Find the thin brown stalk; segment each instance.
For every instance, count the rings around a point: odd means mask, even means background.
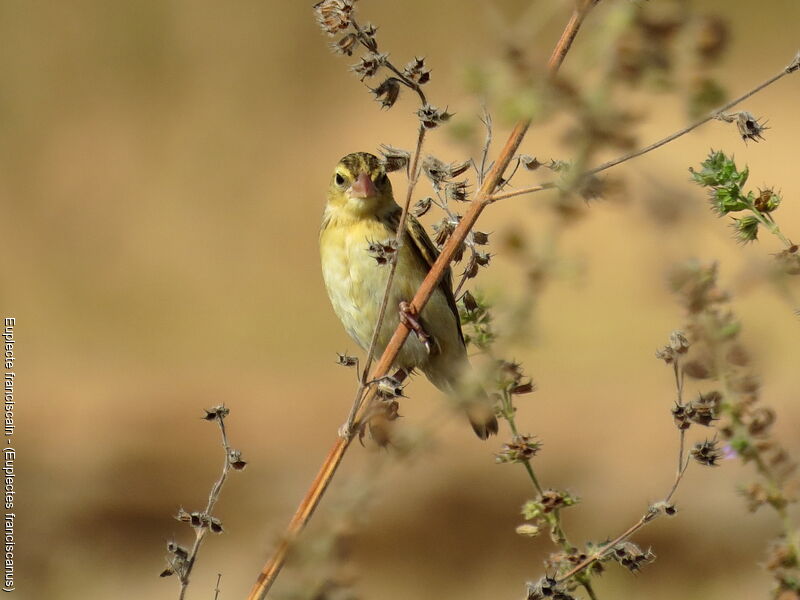
[[[490,204],[491,193],[497,188],[503,174],[526,134],[530,121],[526,119],[516,124],[496,161],[487,174],[469,209],[446,243],[436,261],[410,303],[412,308],[420,312],[431,297],[458,250],[486,206]],[[329,484],[353,438],[351,430],[346,437],[338,437],[290,522],[278,546],[259,574],[247,600],[263,600],[283,567],[290,548],[312,515]],[[562,63],[588,10],[598,0],[588,0],[575,10],[555,48],[548,63],[550,75],[555,75]],[[375,380],[387,374],[410,332],[409,328],[402,321],[395,331],[383,354],[376,364],[370,379]],[[375,393],[372,387],[358,409],[356,416],[356,424],[365,411]]]
[[[230,461],[231,449],[227,437],[224,421],[224,416],[218,415],[216,419],[220,429],[225,456],[223,468],[220,476],[214,484],[211,489],[204,513],[209,516],[219,498],[223,486],[232,467]],[[184,600],[186,592],[188,588],[190,576],[197,559],[200,547],[210,529],[209,527],[196,527],[195,530],[196,537],[188,556],[183,570],[180,574],[180,585],[179,600]]]

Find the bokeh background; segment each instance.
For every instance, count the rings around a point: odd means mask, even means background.
[[[218,433],[200,418],[203,408],[224,402],[232,411],[228,423],[231,440],[251,463],[226,486],[216,512],[228,530],[204,546],[188,596],[210,599],[219,572],[223,598],[243,598],[344,420],[354,388],[353,373],[335,365],[335,351],[354,350],[329,306],[318,267],[317,233],[328,177],[340,155],[386,143],[409,148],[415,138],[412,101],[382,112],[316,28],[309,2],[170,0],[43,2],[0,2],[0,201],[3,256],[0,310],[17,318],[18,596],[24,598],[175,598],[176,581],[160,579],[166,539],[190,540],[190,532],[171,518],[179,506],[199,510],[222,462]],[[764,385],[764,397],[779,413],[777,431],[789,448],[798,448],[797,365],[798,322],[792,307],[764,279],[770,254],[781,249],[772,238],[743,248],[731,240],[727,225],[709,213],[702,191],[688,183],[686,169],[713,147],[725,148],[751,167],[753,185],[775,184],[787,199],[778,217],[788,235],[800,236],[796,167],[800,79],[788,78],[747,102],[745,108],[770,120],[766,142],[744,145],[731,127],[716,122],[617,171],[627,180],[623,201],[598,202],[558,242],[563,274],[537,298],[534,337],[516,351],[540,389],[522,400],[518,421],[545,443],[537,463],[542,481],[585,498],[564,516],[573,540],[601,539],[625,529],[671,482],[676,435],[668,413],[674,391],[668,372],[652,353],[682,321],[681,309],[665,284],[669,266],[691,257],[720,261],[722,286],[731,292]],[[402,407],[406,432],[436,432],[409,460],[355,444],[307,536],[323,556],[331,531],[346,532],[348,557],[339,572],[364,598],[520,598],[525,580],[539,578],[550,543],[516,536],[520,504],[532,494],[521,469],[493,464],[499,439],[480,444],[461,420],[448,418],[440,397],[424,379],[415,380]],[[750,515],[734,490],[752,474],[733,460],[714,470],[689,468],[676,519],[656,521],[636,537],[660,557],[638,578],[614,568],[596,585],[600,597],[764,598],[770,581],[760,565],[779,525],[771,513]],[[511,40],[541,63],[566,20],[569,2],[414,0],[394,3],[361,1],[362,18],[380,25],[381,44],[401,63],[423,54],[434,69],[429,96],[457,113],[461,123],[476,122],[478,102],[466,92],[464,69],[502,59]],[[794,0],[768,0],[757,7],[710,0],[696,2],[698,11],[722,13],[731,21],[732,46],[714,74],[734,94],[778,71],[798,50],[800,7]],[[481,228],[501,234],[511,224],[535,241],[548,217],[544,195],[501,203],[488,210]],[[646,118],[635,131],[643,143],[678,128],[687,118],[678,94],[644,95],[637,105]],[[517,268],[497,249],[494,264],[475,284],[499,298],[520,288]],[[332,565],[309,552],[310,560],[287,571],[274,590],[286,596],[306,588]],[[566,157],[556,128],[533,127],[522,149],[541,158]],[[468,152],[445,131],[432,134],[429,149],[451,160]],[[585,34],[564,69],[575,76],[599,39]],[[587,21],[588,33],[614,1]]]

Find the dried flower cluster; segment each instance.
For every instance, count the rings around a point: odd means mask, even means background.
[[[223,532],[223,527],[220,519],[211,514],[230,470],[243,470],[247,463],[242,459],[240,451],[229,447],[224,421],[231,411],[227,407],[221,405],[205,410],[204,420],[216,422],[220,429],[225,455],[225,460],[221,475],[212,488],[205,509],[201,511],[195,511],[189,512],[180,507],[175,517],[177,521],[190,525],[194,530],[195,540],[190,550],[171,540],[167,545],[167,568],[160,573],[161,577],[176,575],[180,585],[180,598],[184,597],[198,552],[206,534],[210,532],[219,534]]]
[[[421,107],[417,113],[422,127],[433,128],[447,121],[452,116],[445,110],[441,110],[429,104],[422,89],[424,85],[430,81],[431,71],[422,57],[416,57],[410,61],[401,69],[390,61],[388,53],[380,52],[377,37],[377,27],[371,24],[359,25],[355,19],[355,0],[323,0],[314,6],[316,20],[323,31],[330,36],[343,35],[332,44],[333,51],[344,56],[352,56],[360,45],[366,52],[351,68],[362,82],[373,78],[383,71],[384,77],[376,86],[368,88],[382,107],[388,109],[394,106],[401,94],[403,87],[413,91],[420,97]]]
[[[766,566],[775,577],[775,597],[786,591],[800,592],[800,564],[798,560],[798,530],[789,517],[788,506],[797,502],[798,481],[796,475],[796,464],[774,436],[772,428],[776,418],[774,411],[761,402],[761,386],[755,373],[751,370],[749,357],[740,340],[741,325],[730,310],[728,295],[717,287],[717,265],[706,266],[691,262],[673,274],[672,283],[687,309],[688,321],[685,330],[707,373],[706,380],[715,387],[701,396],[700,409],[710,408],[715,426],[728,454],[739,457],[743,462],[754,465],[758,479],[742,487],[741,491],[751,512],[768,505],[777,512],[784,528],[781,539],[771,548],[772,555]],[[718,465],[722,452],[716,440],[708,440],[695,446],[691,454],[697,461],[710,466]]]

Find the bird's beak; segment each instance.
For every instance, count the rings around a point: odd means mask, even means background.
[[[365,199],[375,197],[377,194],[377,190],[369,175],[365,173],[361,173],[351,185],[349,191],[350,196],[356,198]]]

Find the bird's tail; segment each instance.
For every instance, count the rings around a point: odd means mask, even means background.
[[[487,397],[487,402],[479,401],[469,401],[466,405],[466,414],[475,433],[480,439],[485,440],[490,436],[498,433],[498,423],[494,409],[489,402]]]
[[[431,368],[425,369],[425,374],[434,385],[453,399],[466,414],[475,433],[480,439],[485,440],[491,435],[498,433],[498,424],[492,400],[477,382],[469,381],[469,377],[463,377],[470,365],[465,359],[456,369],[451,365],[446,368]]]

